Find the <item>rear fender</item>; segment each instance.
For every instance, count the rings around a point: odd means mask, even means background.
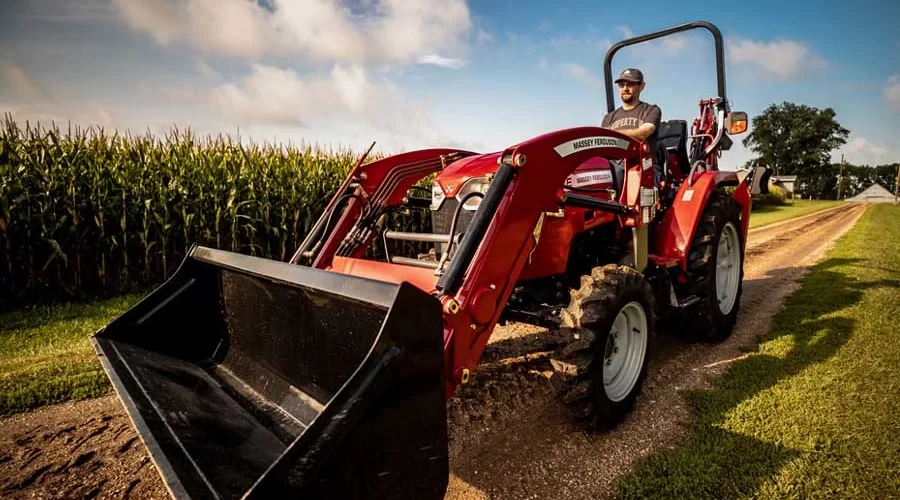
[[[717,172],[717,186],[734,186],[736,190],[732,193],[732,197],[737,201],[741,208],[741,237],[742,247],[746,247],[746,242],[749,226],[751,203],[751,190],[746,178],[743,179],[734,172],[724,171]]]
[[[749,220],[750,200],[748,187],[745,181],[741,181],[734,172],[722,171],[710,171],[695,175],[693,185],[683,182],[676,195],[674,202],[664,216],[661,226],[657,228],[654,249],[656,255],[676,259],[683,270],[687,268],[687,257],[694,234],[711,193],[720,186],[736,186],[737,188],[733,196],[742,206],[742,226],[743,240],[746,241]]]

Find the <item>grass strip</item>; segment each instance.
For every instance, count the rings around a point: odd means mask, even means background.
[[[754,205],[750,217],[750,228],[762,227],[771,224],[798,217],[838,205],[845,202],[833,200],[808,200],[796,199],[791,201],[789,200],[787,205]]]
[[[870,499],[900,496],[900,438],[900,330],[896,326],[900,305],[900,207],[874,204],[802,281],[802,287],[786,301],[785,307],[776,317],[772,331],[762,336],[758,348],[716,378],[713,390],[684,393],[693,411],[692,438],[687,444],[672,451],[648,457],[619,482],[619,496],[626,498],[839,498]]]
[[[107,393],[111,387],[89,342],[89,336],[136,302],[140,297],[134,294],[92,303],[70,303],[61,305],[36,307],[0,314],[0,417],[34,409],[47,404],[99,396]]]

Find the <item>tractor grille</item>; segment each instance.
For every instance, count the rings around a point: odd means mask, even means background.
[[[449,234],[454,215],[459,203],[456,199],[446,199],[439,210],[434,210],[431,212],[432,220],[432,229],[435,234]],[[461,209],[455,230],[456,233],[464,233],[473,218],[475,212]],[[440,243],[435,245],[436,250],[440,253],[445,252],[446,244]]]

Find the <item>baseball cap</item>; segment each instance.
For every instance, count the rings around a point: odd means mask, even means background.
[[[633,68],[629,68],[622,71],[619,78],[614,83],[618,83],[621,81],[628,81],[636,83],[642,83],[644,80],[643,74],[640,70]]]

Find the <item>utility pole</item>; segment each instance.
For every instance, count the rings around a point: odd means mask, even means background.
[[[898,164],[898,169],[897,178],[895,184],[895,205],[896,205],[900,204],[900,202],[898,202],[898,198],[900,198],[900,164]]]
[[[842,154],[841,161],[840,172],[839,176],[838,187],[837,200],[841,200],[842,182],[843,176],[844,158],[844,154]]]

